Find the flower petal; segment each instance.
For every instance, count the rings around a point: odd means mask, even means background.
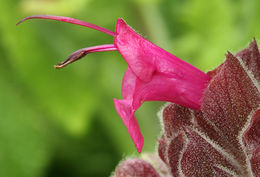
[[[142,149],[143,145],[143,137],[140,131],[140,129],[137,121],[135,116],[134,115],[134,111],[132,108],[132,100],[119,100],[115,99],[113,100],[117,111],[121,118],[122,118],[123,122],[127,128],[130,135],[133,141],[138,152],[140,153]]]
[[[119,51],[128,64],[131,69],[136,75],[138,77],[142,80],[147,81],[151,80],[152,75],[156,68],[154,66],[152,62],[153,62],[151,57],[150,60],[146,60],[145,58],[152,54],[149,46],[145,47],[144,45],[146,44],[145,39],[143,39],[121,19],[118,19],[116,29],[117,35],[115,38],[115,44],[117,47]],[[147,51],[141,50],[144,48],[149,50]],[[153,43],[147,43],[151,45]]]
[[[117,22],[116,30],[115,45],[120,53],[129,65],[124,77],[122,87],[122,93],[124,100],[121,100],[119,107],[119,100],[116,106],[117,110],[124,121],[128,120],[133,116],[135,111],[139,108],[144,101],[167,101],[179,104],[186,107],[194,109],[200,109],[203,94],[205,89],[208,85],[210,80],[209,76],[198,69],[159,47],[148,41],[146,39],[139,35],[132,29],[120,18]],[[132,132],[132,129],[127,131]],[[135,142],[136,140],[132,138]]]
[[[193,82],[200,85],[201,81],[207,82],[211,79],[207,75],[195,67],[188,63],[182,60],[161,48],[155,45],[144,38],[138,34],[125,23],[122,19],[118,19],[116,29],[117,34],[115,38],[115,43],[120,53],[126,61],[131,69],[135,74],[138,78],[146,82],[150,81],[153,75],[157,73],[162,73],[168,75],[169,77],[174,76],[180,77],[184,80],[192,78]]]

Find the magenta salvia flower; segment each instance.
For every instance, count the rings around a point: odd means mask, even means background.
[[[198,69],[148,41],[138,34],[121,19],[118,19],[116,27],[116,33],[93,24],[67,17],[43,15],[38,15],[36,16],[31,16],[23,19],[17,24],[29,19],[45,19],[56,20],[88,27],[108,34],[114,37],[114,44],[109,44],[80,49],[69,56],[67,60],[55,66],[57,68],[61,68],[77,60],[90,53],[117,50],[123,57],[128,64],[128,68],[124,76],[122,86],[122,100],[114,99],[114,103],[117,111],[126,127],[139,153],[141,152],[143,145],[143,138],[138,123],[134,114],[144,101],[164,101],[176,103],[189,108],[196,109],[200,109],[203,93],[210,80],[209,76]]]

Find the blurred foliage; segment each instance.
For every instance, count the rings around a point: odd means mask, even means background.
[[[62,70],[54,70],[52,66],[60,61],[77,49],[100,44],[113,43],[113,39],[109,36],[96,31],[74,25],[50,21],[34,20],[16,27],[15,24],[23,17],[40,13],[64,16],[69,16],[97,24],[111,30],[115,28],[117,18],[122,17],[141,34],[151,41],[205,71],[212,69],[221,63],[227,50],[234,52],[246,46],[253,37],[260,38],[260,0],[196,0],[192,1],[184,0],[135,0],[131,1],[111,0],[10,0],[0,2],[0,177],[59,177],[108,176],[115,167],[119,160],[130,154],[136,156],[136,151],[127,131],[115,110],[112,99],[122,97],[120,93],[122,78],[127,66],[120,54],[116,52],[108,52],[92,54]],[[143,151],[153,151],[160,131],[159,122],[156,114],[163,103],[145,103],[137,113],[137,117],[144,136],[145,142]]]

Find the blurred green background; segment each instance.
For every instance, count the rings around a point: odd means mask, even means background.
[[[120,160],[128,156],[134,156],[138,155],[124,125],[117,114],[113,104],[112,98],[121,98],[121,86],[122,78],[127,66],[117,51],[91,54],[79,61],[61,70],[54,70],[53,65],[63,60],[70,54],[78,49],[95,45],[113,43],[113,38],[103,33],[79,26],[59,22],[39,20],[28,21],[16,27],[15,24],[22,18],[30,15],[43,14],[69,16],[96,24],[114,31],[117,18],[121,17],[142,35],[154,43],[205,71],[212,69],[222,62],[227,51],[235,52],[245,47],[255,37],[260,39],[260,0],[164,0],[36,0],[1,0],[0,5],[0,177],[68,177],[109,176]],[[144,103],[136,114],[145,140],[143,152],[154,151],[157,139],[160,133],[160,125],[157,114],[163,103]]]

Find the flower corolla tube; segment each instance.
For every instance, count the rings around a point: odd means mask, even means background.
[[[123,99],[114,99],[114,105],[124,124],[126,126],[138,152],[141,152],[143,145],[143,138],[138,123],[134,114],[137,109],[146,101],[165,101],[179,104],[192,109],[200,109],[203,93],[210,80],[210,77],[195,67],[180,59],[168,52],[150,42],[138,34],[121,19],[119,18],[116,25],[116,32],[114,32],[96,25],[67,17],[44,15],[37,15],[22,19],[18,24],[29,19],[47,19],[61,21],[91,28],[105,33],[113,37],[114,37],[114,44],[108,44],[85,48],[79,50],[73,53],[63,62],[54,66],[57,68],[61,68],[77,60],[90,53],[108,51],[113,51],[117,50],[122,56],[128,64],[128,68],[125,73],[122,85],[122,93]]]

